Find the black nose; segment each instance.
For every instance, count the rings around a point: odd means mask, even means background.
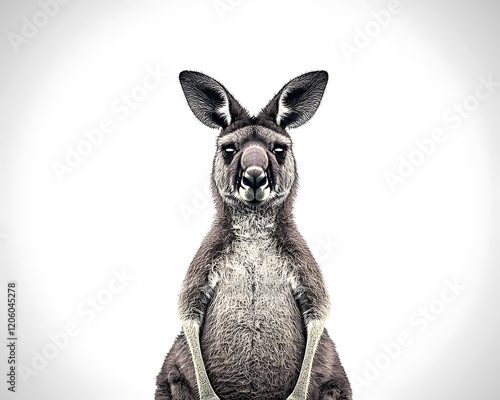
[[[245,188],[250,188],[255,190],[266,185],[267,183],[267,177],[265,171],[261,167],[257,167],[253,166],[246,169],[243,174],[241,184]]]

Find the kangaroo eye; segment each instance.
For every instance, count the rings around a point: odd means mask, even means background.
[[[273,153],[278,156],[284,156],[286,152],[286,148],[285,147],[280,145],[276,145],[273,150]]]
[[[225,147],[222,151],[224,156],[227,157],[231,157],[235,154],[237,150],[233,147],[231,146],[227,146],[229,147]]]

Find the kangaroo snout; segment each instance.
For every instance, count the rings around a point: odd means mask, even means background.
[[[266,199],[270,194],[269,182],[266,171],[269,163],[268,157],[265,149],[261,146],[256,144],[254,145],[250,145],[243,150],[243,152],[240,163],[242,171],[239,192],[240,196],[245,200],[251,202],[260,202]]]
[[[244,189],[252,188],[250,189],[256,190],[261,187],[267,185],[267,176],[265,172],[261,167],[257,167],[253,166],[246,169],[243,173],[241,185]]]

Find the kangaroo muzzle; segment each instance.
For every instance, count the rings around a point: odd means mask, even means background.
[[[239,188],[238,192],[242,199],[246,201],[256,203],[264,201],[269,197],[270,191],[269,180],[266,172],[268,167],[269,161],[265,149],[259,145],[250,145],[244,149],[240,162],[242,171]]]

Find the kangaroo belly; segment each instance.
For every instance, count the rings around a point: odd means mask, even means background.
[[[301,315],[292,293],[283,267],[279,265],[279,260],[268,255],[251,259],[240,260],[234,259],[229,261],[217,284],[214,296],[207,311],[201,338],[202,349],[208,375],[216,393],[223,399],[277,399],[284,398],[292,391],[298,377],[305,347],[306,338]]]

